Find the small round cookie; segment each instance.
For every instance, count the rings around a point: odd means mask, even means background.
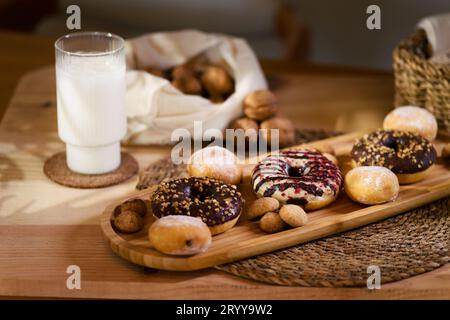
[[[274,233],[282,231],[286,226],[285,222],[283,221],[278,213],[272,212],[267,212],[261,219],[259,225],[262,230],[268,233]]]
[[[192,255],[207,251],[212,241],[211,234],[207,225],[198,218],[187,216],[165,216],[155,221],[149,229],[148,233],[149,241],[155,249],[163,253],[171,255]]]
[[[194,153],[189,160],[187,167],[188,174],[193,177],[205,177],[218,179],[228,184],[239,184],[242,177],[242,170],[234,153],[224,148],[216,146],[201,149]]]
[[[448,143],[443,147],[442,151],[441,156],[442,157],[444,161],[449,162],[450,162],[450,143]]]
[[[278,100],[276,96],[272,92],[268,90],[258,90],[253,92],[246,96],[243,103],[244,112],[246,116],[250,118],[258,121],[262,121],[274,116],[278,110]]]
[[[272,133],[271,129],[278,129],[279,147],[282,148],[293,144],[295,137],[295,128],[293,124],[289,119],[279,117],[275,117],[265,121],[261,123],[260,128],[267,130],[261,132],[262,138],[266,141],[269,146],[272,145]]]
[[[278,210],[279,206],[279,202],[277,199],[269,197],[263,197],[254,201],[250,206],[247,212],[247,215],[248,219],[255,219],[260,217],[269,212]]]
[[[123,211],[119,213],[114,217],[113,222],[114,227],[121,232],[126,233],[134,233],[139,231],[143,228],[144,224],[143,220],[139,213],[134,211],[126,210],[128,211]]]
[[[293,227],[298,227],[302,226],[306,224],[308,220],[308,217],[306,213],[302,207],[295,205],[285,205],[280,209],[279,214],[281,219],[287,224]]]
[[[423,108],[412,106],[402,106],[404,107],[399,107],[390,112],[385,118],[383,124],[383,128],[386,130],[395,130],[411,132],[422,136],[431,142],[436,138],[438,129],[437,121],[436,120],[432,113]]]
[[[399,182],[397,176],[387,168],[378,166],[360,166],[362,167],[357,167],[349,171],[345,177],[344,184],[344,189],[347,194],[352,200],[363,204],[370,205],[379,204],[395,200],[397,198],[399,191]]]

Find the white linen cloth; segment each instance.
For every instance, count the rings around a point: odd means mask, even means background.
[[[127,64],[126,82],[127,86],[126,100],[128,131],[123,143],[130,144],[171,144],[171,133],[178,128],[186,128],[193,134],[194,121],[202,121],[203,131],[211,128],[223,130],[234,119],[242,115],[242,103],[246,95],[255,90],[267,88],[267,83],[255,55],[245,40],[221,34],[209,34],[192,30],[185,31],[153,33],[138,37],[127,41],[125,45]],[[235,83],[235,91],[224,103],[214,104],[209,100],[200,96],[184,94],[171,85],[168,80],[158,77],[144,71],[132,70],[147,67],[154,67],[160,69],[165,69],[181,64],[200,54],[205,55],[210,62],[225,64]]]
[[[450,63],[450,60],[447,60],[450,55],[450,13],[446,13],[427,17],[423,19],[417,24],[417,28],[422,28],[426,33],[429,42],[432,48],[433,52],[432,56],[430,60],[437,63]]]

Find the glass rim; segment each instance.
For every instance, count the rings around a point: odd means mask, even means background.
[[[64,35],[55,40],[54,46],[56,50],[64,54],[73,56],[84,57],[95,57],[109,55],[114,54],[118,52],[124,48],[125,40],[121,37],[115,34],[109,32],[95,31],[83,31],[81,32],[75,32]],[[59,45],[63,40],[71,38],[80,37],[84,36],[102,36],[108,38],[119,40],[119,45],[117,48],[109,50],[102,52],[73,52],[65,50]]]

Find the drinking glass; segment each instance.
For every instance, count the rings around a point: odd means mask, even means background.
[[[124,49],[124,40],[119,36],[103,32],[76,32],[64,36],[56,40],[55,45],[58,135],[66,143],[66,150],[67,164],[70,169],[81,174],[100,174],[112,171],[119,167],[121,162],[120,143],[126,132],[125,93],[126,88],[125,75],[126,67]]]

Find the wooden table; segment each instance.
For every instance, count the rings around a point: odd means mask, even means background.
[[[133,265],[115,256],[105,243],[98,224],[100,212],[96,211],[110,200],[107,195],[93,203],[88,197],[64,202],[59,207],[46,208],[44,201],[41,208],[31,214],[29,208],[18,203],[5,205],[11,196],[21,199],[20,195],[7,195],[9,183],[18,183],[23,187],[42,179],[39,162],[29,162],[17,164],[27,168],[21,177],[1,171],[0,161],[0,296],[9,297],[116,298],[183,299],[305,299],[442,298],[450,299],[450,269],[449,264],[432,272],[383,286],[380,290],[370,290],[362,288],[313,288],[272,286],[245,280],[211,269],[196,272],[182,273],[147,270]],[[283,113],[295,120],[297,127],[318,127],[331,129],[352,130],[378,126],[387,110],[391,109],[393,90],[392,74],[366,70],[356,70],[327,66],[296,65],[277,61],[262,61],[266,73],[278,87],[276,91],[282,102]],[[0,78],[0,114],[3,114],[19,78],[26,72],[53,63],[52,39],[2,32],[1,37],[0,64],[2,72]],[[131,148],[142,166],[170,151],[166,147]],[[66,268],[73,264],[81,266],[82,290],[68,290],[66,286]],[[29,89],[26,81],[40,73],[50,74],[52,70],[47,68],[27,76],[18,92],[26,88],[38,96],[42,91],[55,89],[37,86]],[[109,190],[112,195],[132,192],[136,179]],[[83,213],[79,207],[91,209],[90,215],[80,217]],[[2,205],[8,209],[15,205],[16,211],[7,213],[2,209]],[[0,153],[8,153],[6,144],[0,144]],[[41,188],[27,189],[39,197]],[[12,102],[27,103],[27,97],[22,97]]]

